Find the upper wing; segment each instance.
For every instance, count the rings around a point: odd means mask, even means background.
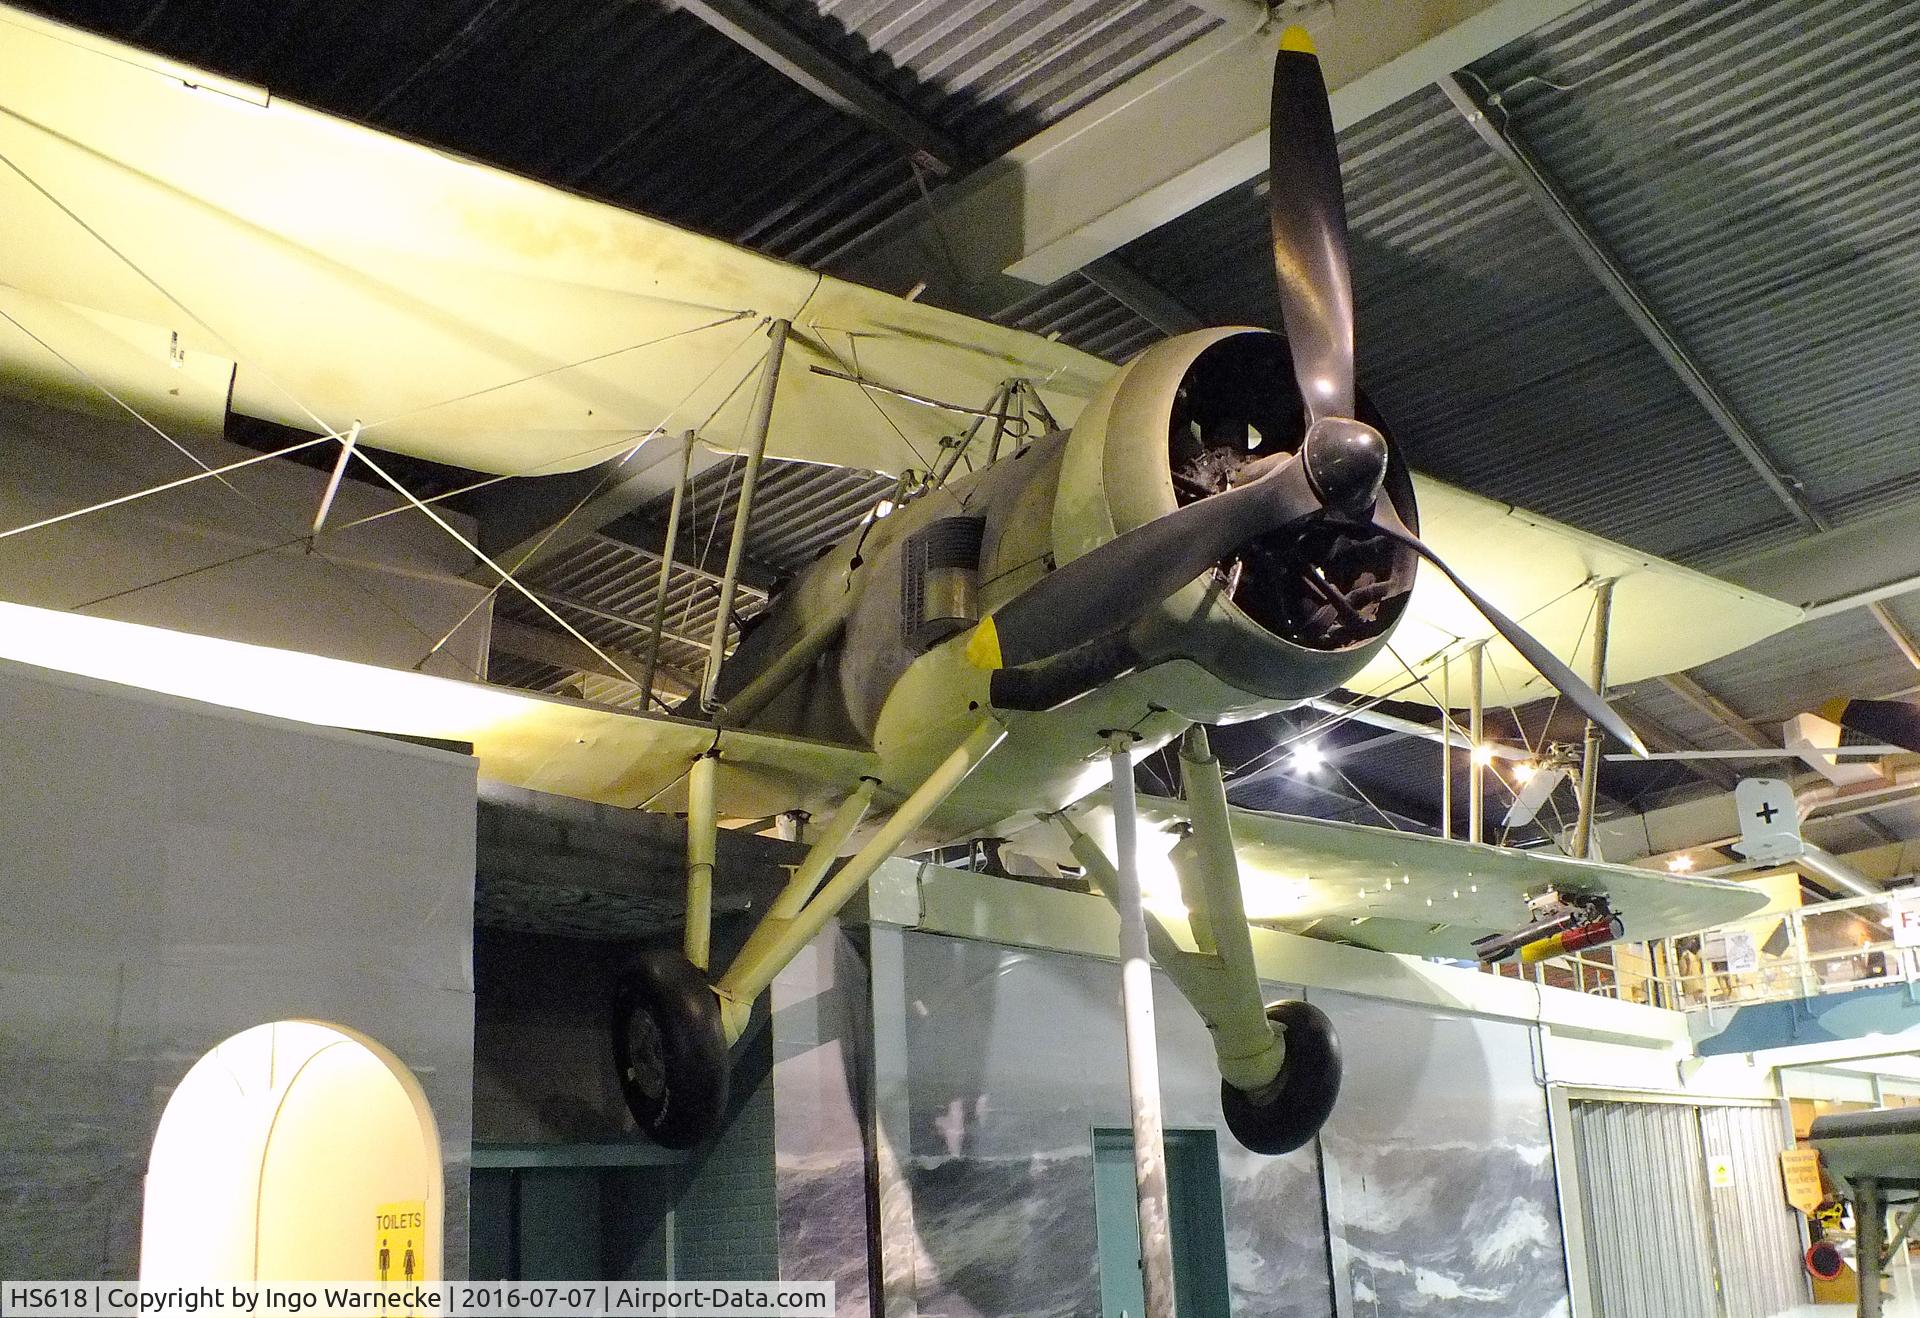
[[[718,801],[725,821],[758,820],[796,809],[830,811],[862,776],[877,773],[874,756],[857,748],[758,732],[723,730],[677,718],[629,713],[526,692],[0,601],[0,658],[313,724],[470,744],[486,779],[618,806],[684,809],[684,779],[695,757],[719,749]]]
[[[1231,817],[1247,912],[1251,920],[1276,922],[1298,932],[1393,952],[1470,959],[1473,940],[1488,933],[1516,931],[1528,922],[1527,898],[1551,887],[1567,894],[1606,895],[1625,922],[1625,939],[1637,941],[1667,937],[1748,917],[1767,903],[1767,894],[1726,880],[1676,875],[1363,826],[1234,808]],[[1176,838],[1172,828],[1188,819],[1183,802],[1145,796],[1139,800],[1142,889],[1149,905],[1177,906],[1180,894],[1166,855]],[[1112,812],[1101,795],[1073,809],[1078,823],[1112,852]],[[1020,849],[1072,863],[1059,830],[1043,824],[1019,840]]]
[[[118,358],[131,347],[150,365],[212,366],[223,383],[204,403],[224,410],[229,367],[234,410],[309,430],[339,430],[359,419],[368,444],[485,471],[530,475],[590,466],[649,432],[699,428],[710,445],[736,447],[764,345],[763,318],[790,318],[795,328],[768,451],[777,456],[890,471],[927,466],[959,418],[809,372],[816,363],[976,408],[1009,376],[1034,379],[1063,423],[1112,371],[1107,363],[1057,343],[824,277],[703,236],[267,97],[266,93],[10,10],[0,9],[0,232],[0,282],[15,290],[8,308],[45,346],[0,323],[0,363],[63,388],[79,366],[110,387],[133,368]],[[120,349],[110,354],[70,323],[76,315],[119,325]]]
[[[532,475],[583,467],[628,447],[641,434],[696,428],[717,448],[738,445],[769,316],[795,322],[768,452],[885,472],[929,465],[961,418],[810,372],[817,364],[975,407],[1009,376],[1036,379],[1063,424],[1112,372],[1108,364],[1063,345],[832,279],[718,241],[269,98],[265,93],[0,7],[0,313],[0,367],[19,385],[83,395],[103,384],[164,425],[218,429],[227,408],[313,431],[363,423],[366,443],[485,471]],[[1594,577],[1618,577],[1610,674],[1615,684],[1695,666],[1793,624],[1796,609],[1424,478],[1419,483],[1423,537],[1482,591],[1564,657],[1579,653]],[[1350,686],[1432,701],[1436,688],[1411,686],[1399,659],[1416,667],[1450,643],[1490,632],[1454,591],[1425,566],[1392,645]],[[1498,640],[1488,647],[1487,702],[1503,706],[1546,693],[1545,681]]]
[[[1578,670],[1592,643],[1594,594],[1586,585],[1607,577],[1615,580],[1607,669],[1611,686],[1688,669],[1744,648],[1799,622],[1801,609],[1513,507],[1424,477],[1416,477],[1421,536],[1478,591]],[[1485,697],[1488,707],[1516,705],[1553,692],[1553,688],[1505,642],[1439,573],[1422,562],[1409,606],[1385,649],[1346,686],[1360,693],[1438,704],[1439,680],[1423,670],[1427,661],[1463,638],[1492,638],[1485,651]],[[1456,669],[1452,702],[1465,705],[1464,673]],[[1403,661],[1426,676],[1425,685],[1414,684]]]

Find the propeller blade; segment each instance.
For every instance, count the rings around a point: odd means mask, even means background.
[[[1292,26],[1283,34],[1276,62],[1271,101],[1269,215],[1283,321],[1299,388],[1312,420],[1328,416],[1353,417],[1355,409],[1353,312],[1343,187],[1326,86],[1310,39],[1304,29]]]
[[[1410,532],[1392,510],[1388,500],[1378,500],[1371,526],[1409,548],[1442,572],[1508,643],[1590,720],[1643,759],[1649,752],[1639,737],[1597,692],[1523,628],[1478,594],[1425,543]]]
[[[981,622],[967,646],[967,656],[976,666],[990,669],[1036,662],[1127,626],[1252,539],[1322,510],[1300,459],[1291,457],[1253,481],[1206,497],[1130,530],[1053,570]]]

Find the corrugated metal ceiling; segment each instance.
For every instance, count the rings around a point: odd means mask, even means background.
[[[610,0],[567,7],[564,16],[538,0],[433,0],[396,6],[375,0],[301,0],[264,6],[223,0],[172,0],[133,7],[102,0],[39,0],[33,7],[405,137],[478,157],[519,173],[800,260],[835,242],[848,197],[907,204],[913,181],[897,147],[876,131],[833,111],[692,16],[653,0]]]
[[[1361,379],[1417,468],[1679,561],[1703,561],[1749,538],[1773,538],[1793,525],[1784,510],[1439,91],[1430,89],[1340,135],[1350,208]],[[1279,326],[1262,177],[1208,203],[1127,247],[1123,258],[1213,320]]]
[[[1165,336],[1159,330],[1087,278],[1075,272],[997,314],[999,323],[1058,339],[1112,361],[1124,361]]]
[[[998,154],[1165,55],[1220,26],[1214,16],[1177,0],[766,0],[794,28],[984,156]]]
[[[1590,8],[1476,65],[1473,71],[1503,95],[1513,130],[1534,148],[1767,446],[1821,509],[1839,519],[1920,499],[1914,475],[1920,432],[1920,135],[1912,129],[1920,48],[1920,13],[1909,0],[1830,0],[1729,4],[1721,0],[1613,0]]]
[[[810,564],[823,550],[851,536],[882,499],[895,489],[895,479],[860,470],[769,458],[761,464],[745,550],[748,561],[770,576],[787,576]],[[706,469],[690,484],[682,536],[682,555],[711,563],[724,556],[737,512],[743,459],[734,458]],[[642,511],[653,524],[664,524],[672,497],[666,494]]]
[[[1776,723],[1839,696],[1877,697],[1912,684],[1917,675],[1866,610],[1856,610],[1793,628],[1759,645],[1697,669],[1693,674],[1702,685],[1754,720]]]

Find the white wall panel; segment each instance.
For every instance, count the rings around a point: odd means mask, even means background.
[[[439,1128],[445,1167],[446,1276],[464,1277],[473,1023],[471,952],[475,771],[470,759],[381,739],[272,720],[3,662],[0,666],[0,1043],[0,1276],[129,1279],[138,1271],[140,1188],[154,1131],[173,1087],[208,1049],[251,1026],[283,1019],[311,1018],[361,1031],[385,1045],[419,1077]]]

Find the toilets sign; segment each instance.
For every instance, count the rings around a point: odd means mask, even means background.
[[[381,1282],[415,1282],[423,1277],[425,1254],[424,1201],[402,1201],[378,1205],[375,1216],[374,1245],[375,1279]]]

